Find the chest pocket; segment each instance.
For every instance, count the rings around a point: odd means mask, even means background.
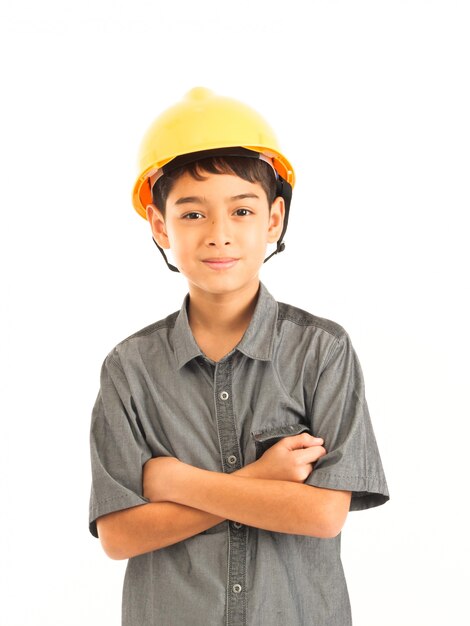
[[[271,427],[255,433],[251,433],[255,443],[256,455],[256,461],[260,458],[267,449],[285,437],[297,435],[304,432],[312,433],[310,428],[306,425],[297,423],[298,424],[285,424],[281,426]]]

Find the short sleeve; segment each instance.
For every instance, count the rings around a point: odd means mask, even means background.
[[[366,401],[363,376],[359,361],[348,334],[344,332],[333,344],[326,359],[326,363],[320,375],[313,399],[311,414],[312,430],[315,436],[323,438],[327,454],[318,460],[305,483],[318,487],[352,491],[350,510],[360,510],[374,507],[382,504],[390,499],[385,476]]]
[[[149,502],[142,494],[142,467],[152,455],[147,445],[140,421],[136,412],[129,385],[117,355],[111,352],[105,360],[101,368],[100,389],[92,413],[90,440],[90,449],[92,476],[92,482],[89,506],[89,529],[93,536],[98,537],[96,519],[101,516],[111,512],[128,508]]]

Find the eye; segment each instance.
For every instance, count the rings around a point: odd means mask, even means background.
[[[248,209],[244,208],[241,208],[236,210],[236,213],[242,212],[246,212],[240,216],[244,216],[248,214],[252,214],[253,212]]]
[[[183,219],[188,219],[195,220],[199,219],[199,217],[195,217],[193,216],[198,216],[203,217],[202,214],[201,214],[197,212],[191,212],[183,216]]]

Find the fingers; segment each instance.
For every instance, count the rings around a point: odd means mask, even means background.
[[[313,463],[326,454],[327,452],[323,445],[324,441],[323,438],[315,437],[307,433],[302,433],[299,435],[288,437],[282,440],[285,444],[295,455],[298,463],[305,464]]]
[[[314,463],[315,462],[327,453],[326,449],[321,445],[317,445],[306,448],[293,450],[293,454],[295,454],[297,461],[302,464]]]
[[[283,444],[287,447],[292,450],[314,446],[318,446],[324,443],[323,438],[315,437],[305,432],[297,435],[286,437],[281,440]]]

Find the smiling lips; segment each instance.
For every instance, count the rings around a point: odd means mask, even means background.
[[[226,257],[222,258],[211,258],[203,260],[204,263],[213,269],[219,270],[223,269],[227,269],[234,266],[237,263],[238,259]]]

